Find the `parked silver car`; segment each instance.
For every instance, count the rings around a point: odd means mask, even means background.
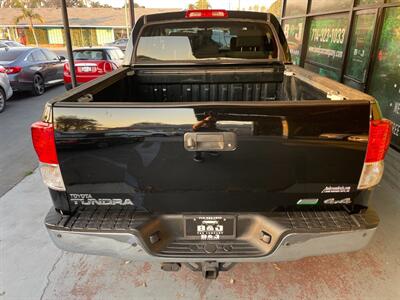
[[[0,39],[0,48],[15,47],[24,47],[26,46],[22,44],[15,41],[3,39]]]
[[[0,113],[5,109],[6,101],[13,95],[13,91],[10,84],[6,70],[4,67],[0,66]]]
[[[5,68],[14,92],[26,91],[30,91],[33,95],[38,96],[42,95],[45,91],[46,87],[63,83],[63,70],[65,58],[57,55],[53,52],[47,49],[42,48],[22,47],[12,47],[10,48],[0,48],[0,64]]]
[[[110,43],[106,43],[105,46],[109,46],[116,47],[120,48],[122,51],[125,51],[127,46],[127,44],[129,40],[126,38],[122,38],[120,39],[119,39],[115,41]]]

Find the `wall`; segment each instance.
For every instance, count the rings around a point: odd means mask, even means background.
[[[394,122],[392,145],[400,150],[400,6],[400,0],[337,0],[333,1],[315,0],[284,0],[283,7],[282,27],[288,40],[293,62],[310,70],[371,94],[379,101],[383,114]]]
[[[97,46],[103,45],[106,43],[113,42],[116,37],[126,36],[126,30],[118,28],[81,28],[71,27],[71,38],[74,47]],[[40,46],[53,47],[64,47],[64,30],[59,27],[36,27],[35,32]],[[27,27],[2,27],[0,30],[0,37],[19,41],[21,36],[24,35],[27,37],[27,45],[35,45],[35,41],[31,30]]]

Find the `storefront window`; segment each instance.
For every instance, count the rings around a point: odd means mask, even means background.
[[[324,66],[337,70],[335,71],[340,71],[343,60],[345,39],[348,22],[348,14],[341,14],[339,15],[325,17],[316,17],[311,20],[307,53],[306,58],[306,62]]]
[[[335,11],[347,9],[350,9],[351,4],[354,0],[337,0],[333,1],[319,0],[312,0],[311,8],[311,12],[314,13],[330,11]]]
[[[365,83],[367,78],[367,69],[370,57],[370,52],[372,44],[372,39],[374,30],[375,22],[375,13],[371,14],[367,14],[355,15],[354,20],[353,31],[351,37],[349,50],[348,54],[348,58],[345,75],[346,75],[355,79],[360,82]]]
[[[114,41],[113,31],[114,30],[106,28],[108,29],[97,29],[93,30],[93,32],[92,36],[97,38],[96,39],[95,41],[97,45],[102,45],[106,43],[109,43]],[[94,38],[93,41],[94,43]]]
[[[377,99],[379,103],[384,116],[390,119],[394,122],[392,143],[400,148],[400,45],[400,7],[394,7],[385,9],[385,16],[380,38],[377,54],[373,70],[369,92]]]
[[[37,41],[39,45],[44,45],[49,44],[48,38],[47,35],[47,30],[42,28],[35,28],[35,32]],[[23,29],[23,31],[27,39],[27,44],[30,45],[34,45],[36,44],[34,36],[32,30],[28,28]]]
[[[330,78],[334,80],[339,81],[340,79],[340,71],[326,67],[318,66],[312,64],[306,63],[305,63],[304,67],[309,70],[314,72],[322,76]]]
[[[75,47],[82,47],[83,45],[83,41],[82,37],[81,30],[77,28],[71,28],[70,33],[71,31],[71,35],[72,45]]]
[[[285,15],[286,16],[291,16],[302,15],[306,14],[307,4],[307,0],[286,0]]]
[[[0,38],[3,39],[9,39],[9,34],[8,36],[7,29],[5,28],[0,28]]]
[[[97,35],[97,30],[94,28],[72,28],[71,31],[71,37],[73,46],[76,47],[93,46],[102,45],[102,44],[98,42]]]
[[[55,44],[62,45],[64,44],[63,35],[63,30],[60,28],[49,28],[47,31],[48,36],[49,44]]]
[[[115,28],[114,31],[114,39],[116,40],[124,38],[127,38],[127,33],[129,34],[127,30],[127,29],[123,28],[125,29],[119,28]]]
[[[305,19],[303,18],[297,18],[295,19],[288,19],[283,22],[283,29],[287,40],[291,55],[292,61],[294,64],[299,65],[302,45],[303,36]]]

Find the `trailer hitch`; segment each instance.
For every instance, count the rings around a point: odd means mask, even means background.
[[[216,279],[218,276],[220,271],[227,271],[231,269],[235,264],[236,263],[221,263],[214,261],[208,261],[210,262],[194,263],[184,263],[184,265],[191,269],[189,270],[202,272],[203,277],[206,279]]]

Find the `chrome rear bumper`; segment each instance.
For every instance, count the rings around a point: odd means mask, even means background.
[[[207,261],[230,262],[252,262],[283,261],[296,260],[304,257],[356,251],[366,246],[370,241],[375,232],[375,228],[369,229],[345,232],[312,234],[290,234],[284,237],[275,250],[271,253],[267,255],[259,257],[214,257],[205,253],[204,257],[193,258],[189,257],[163,257],[155,256],[147,252],[138,238],[131,234],[112,233],[62,232],[55,230],[49,230],[50,236],[57,247],[63,250],[73,252],[96,255],[116,257],[126,260],[145,261],[176,262],[198,262]]]
[[[46,225],[51,238],[58,248],[66,251],[97,255],[117,257],[125,260],[171,262],[203,262],[207,261],[228,262],[259,262],[295,260],[305,257],[355,251],[364,247],[369,243],[375,232],[379,221],[375,212],[370,209],[362,214],[350,215],[342,222],[350,222],[347,227],[340,223],[338,218],[330,217],[336,229],[330,224],[326,224],[326,220],[320,218],[318,226],[314,226],[302,216],[308,225],[305,229],[299,219],[283,219],[281,213],[278,217],[273,215],[245,214],[238,215],[238,236],[235,240],[213,241],[199,241],[187,240],[180,234],[182,215],[152,216],[144,217],[135,224],[130,223],[130,228],[119,229],[115,225],[110,231],[93,224],[85,226],[80,225],[75,228],[73,224],[79,223],[79,217],[75,221],[67,220],[65,216],[59,216],[57,221],[54,212],[50,212],[46,220]],[[259,231],[267,232],[272,235],[270,243],[266,243],[260,238]],[[158,233],[159,239],[155,242],[150,238],[154,233]],[[309,216],[320,217],[327,212],[314,214]],[[210,245],[213,252],[208,251]]]

